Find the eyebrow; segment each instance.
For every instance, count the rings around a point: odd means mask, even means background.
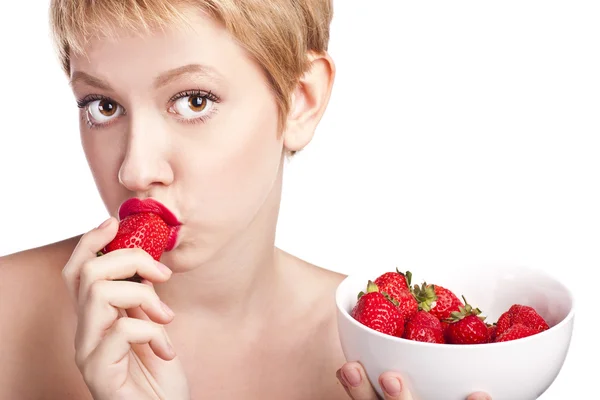
[[[159,88],[164,86],[184,75],[189,74],[194,74],[203,76],[209,79],[215,80],[217,81],[222,80],[222,76],[213,68],[209,66],[198,64],[189,64],[184,66],[183,66],[172,69],[158,76],[155,80],[154,84],[155,88]]]
[[[103,90],[109,91],[113,91],[110,85],[106,82],[101,79],[95,77],[91,75],[81,71],[74,71],[71,78],[69,82],[72,88],[76,83],[81,82],[90,86]]]
[[[154,88],[160,88],[185,75],[190,74],[202,75],[207,78],[218,81],[222,80],[222,76],[213,68],[205,65],[197,64],[189,64],[184,66],[178,67],[165,72],[156,77],[154,83]],[[76,83],[80,82],[99,89],[109,91],[113,91],[112,87],[105,81],[82,71],[74,71],[69,84],[73,87]]]

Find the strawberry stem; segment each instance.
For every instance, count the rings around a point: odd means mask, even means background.
[[[482,311],[478,308],[473,308],[467,301],[464,295],[462,295],[464,302],[464,306],[460,306],[458,311],[451,312],[450,318],[444,319],[444,322],[453,323],[457,322],[468,316],[472,315],[477,316],[481,321],[485,321],[486,317],[480,315]]]
[[[412,294],[419,304],[419,310],[421,310],[429,312],[433,308],[432,304],[438,299],[435,289],[435,285],[428,285],[425,281],[421,287],[415,285],[413,291],[412,289]]]
[[[400,272],[398,268],[396,268],[396,272],[405,277],[407,285],[410,290],[411,287],[412,275],[413,274],[409,271],[404,272],[406,273]]]

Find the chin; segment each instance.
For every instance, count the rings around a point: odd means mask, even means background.
[[[166,265],[174,272],[180,273],[193,270],[211,261],[219,250],[217,246],[211,245],[204,243],[191,243],[183,241],[184,242],[179,243],[170,251],[163,253],[161,258],[161,262]]]

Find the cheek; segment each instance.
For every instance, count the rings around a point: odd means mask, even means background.
[[[198,201],[194,207],[200,207],[196,215],[201,215],[205,224],[212,224],[216,227],[225,224],[237,225],[247,223],[258,211],[272,191],[278,175],[283,151],[283,141],[278,132],[277,109],[275,104],[266,102],[262,105],[239,106],[236,112],[229,115],[219,112],[219,118],[206,134],[218,136],[202,152],[204,159],[196,159],[195,168],[185,172],[195,171],[197,175],[187,180],[186,185],[195,185],[191,191],[197,194]]]
[[[116,216],[117,210],[123,198],[123,189],[118,180],[118,173],[120,166],[120,153],[117,146],[113,141],[112,145],[106,143],[100,135],[93,136],[95,132],[87,130],[87,126],[82,127],[81,140],[83,150],[99,194],[103,202],[111,214]],[[110,151],[105,150],[110,148]]]

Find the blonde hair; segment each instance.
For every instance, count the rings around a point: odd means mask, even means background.
[[[126,28],[134,32],[148,32],[152,29],[174,24],[186,23],[184,7],[197,7],[221,23],[262,68],[275,96],[279,110],[280,129],[284,128],[285,120],[290,108],[290,97],[300,77],[309,67],[308,55],[312,52],[323,53],[327,51],[329,39],[329,28],[333,13],[332,0],[52,0],[50,7],[51,29],[63,69],[68,76],[70,72],[70,54],[82,54],[86,41],[93,37],[114,37],[117,28]]]

